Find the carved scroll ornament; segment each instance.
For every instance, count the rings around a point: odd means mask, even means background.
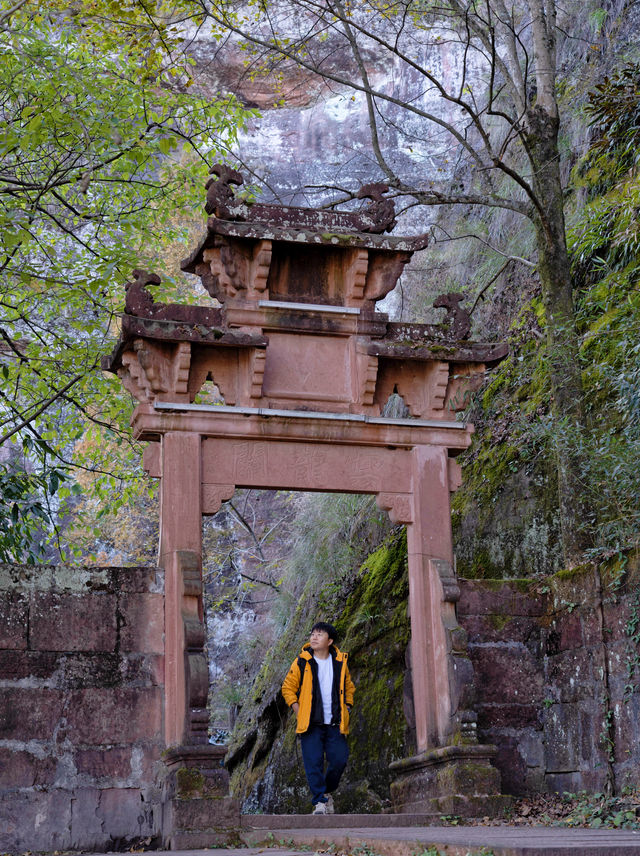
[[[459,305],[461,301],[465,298],[465,295],[458,293],[446,293],[438,296],[432,305],[436,308],[445,308],[447,311],[443,323],[448,329],[449,338],[455,341],[467,340],[471,329],[471,317],[470,313]]]

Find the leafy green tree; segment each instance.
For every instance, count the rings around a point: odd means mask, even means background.
[[[179,31],[160,3],[151,10],[143,3],[123,4],[100,0],[84,0],[71,6],[34,0],[18,3],[2,0],[0,11],[0,445],[30,438],[28,483],[40,498],[43,517],[51,517],[42,501],[54,485],[44,475],[55,465],[57,499],[69,498],[70,485],[58,486],[70,466],[84,466],[103,475],[102,490],[138,475],[137,455],[119,456],[117,461],[84,459],[75,454],[76,445],[90,424],[118,443],[128,442],[122,431],[131,408],[116,379],[99,372],[100,355],[108,351],[117,332],[125,282],[135,266],[157,267],[165,246],[183,232],[195,207],[201,205],[202,185],[208,167],[232,144],[248,115],[232,96],[208,97],[200,93]],[[28,527],[18,530],[28,550]],[[92,444],[95,452],[107,449],[104,442]]]

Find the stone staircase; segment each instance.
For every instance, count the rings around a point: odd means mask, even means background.
[[[241,838],[248,847],[267,846],[274,856],[302,856],[309,850],[322,853],[331,847],[348,853],[368,851],[383,856],[415,856],[435,852],[449,856],[640,856],[640,831],[620,830],[493,826],[449,827],[429,825],[438,820],[430,815],[335,815],[323,816],[301,815],[246,815],[242,817]],[[261,850],[232,853],[219,852],[221,856],[259,856]]]
[[[316,830],[353,828],[362,829],[395,828],[431,826],[439,821],[440,817],[435,814],[336,814],[330,815],[296,814],[284,815],[249,814],[241,816],[241,829],[246,833],[255,831],[259,836],[264,830]]]

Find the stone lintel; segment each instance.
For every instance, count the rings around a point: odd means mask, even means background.
[[[283,415],[267,416],[237,412],[214,412],[180,411],[180,405],[176,403],[174,412],[155,411],[148,405],[140,405],[133,414],[132,425],[134,436],[143,441],[156,441],[161,435],[173,432],[192,432],[207,437],[231,437],[246,441],[262,439],[279,440],[292,440],[316,443],[340,443],[349,446],[395,447],[410,448],[420,445],[433,445],[450,449],[454,454],[467,448],[471,442],[472,426],[464,423],[449,423],[439,427],[435,419],[431,426],[409,425],[405,419],[404,424],[377,423],[363,418],[342,420],[314,418],[312,411],[303,419]]]
[[[348,336],[367,336],[378,339],[385,335],[388,324],[388,316],[383,313],[366,312],[363,308],[360,313],[338,312],[332,307],[320,308],[310,305],[307,309],[280,301],[260,301],[259,305],[255,303],[232,300],[227,300],[225,304],[228,327],[259,328],[267,333],[271,330],[279,330],[295,333],[303,332],[323,333]]]

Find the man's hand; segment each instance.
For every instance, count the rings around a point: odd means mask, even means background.
[[[299,704],[298,702],[294,702],[291,706],[291,708],[297,716],[299,708]]]

